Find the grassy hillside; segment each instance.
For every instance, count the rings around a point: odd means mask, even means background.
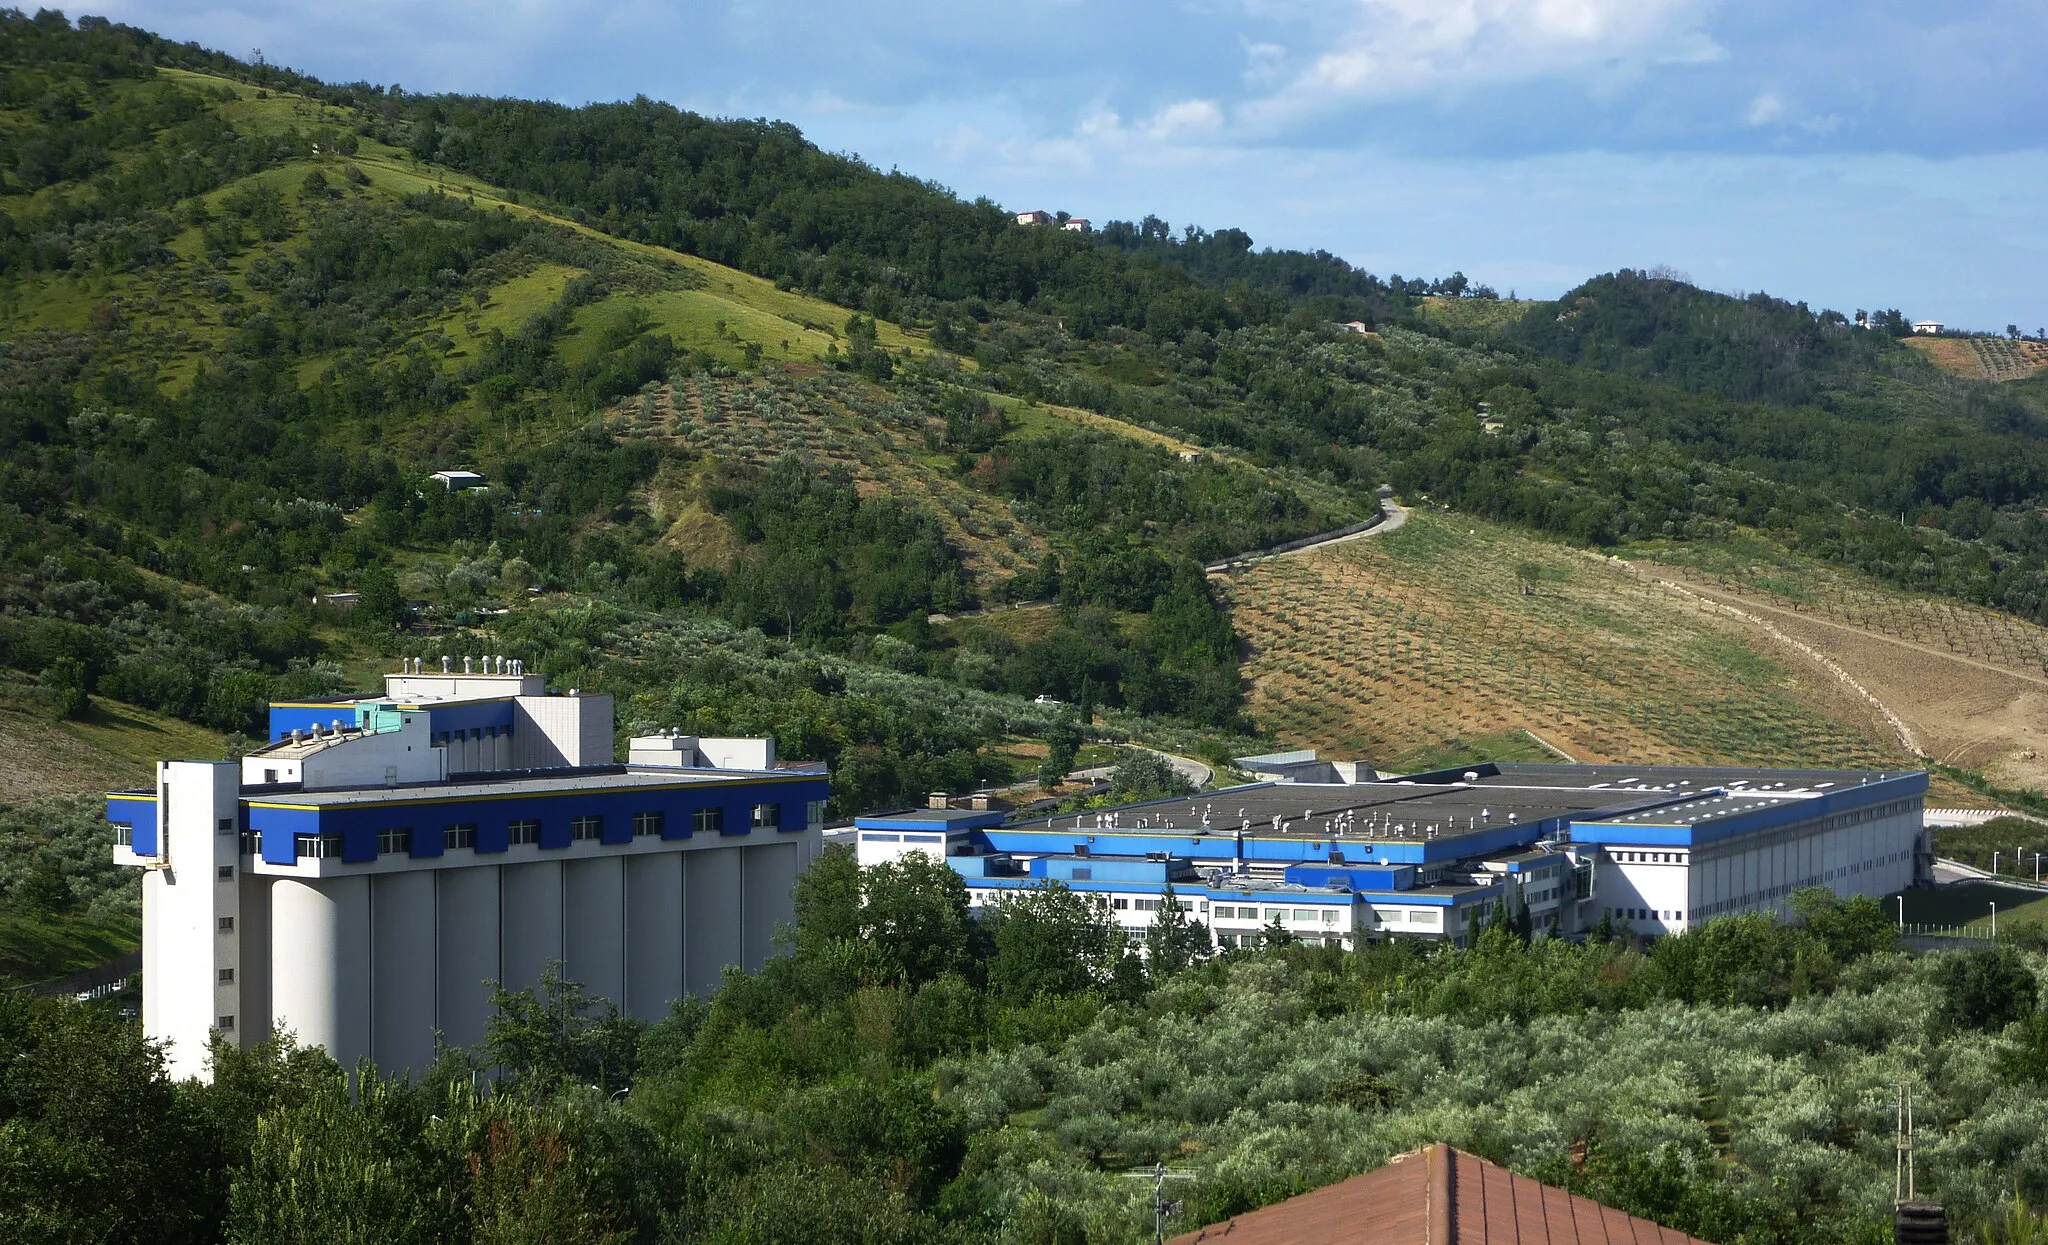
[[[1552,759],[1898,767],[1908,756],[1873,712],[1799,671],[1761,640],[1606,559],[1463,516],[1420,509],[1399,531],[1303,555],[1258,563],[1227,578],[1233,621],[1249,645],[1252,714],[1280,737],[1391,768],[1482,759]]]
[[[1449,294],[1465,283],[1375,277],[1328,255],[1258,249],[1244,232],[1114,221],[1096,237],[1019,227],[995,207],[818,151],[785,125],[717,122],[646,102],[582,108],[335,86],[119,27],[0,16],[0,119],[19,157],[0,171],[0,481],[0,663],[74,739],[112,702],[214,732],[210,738],[259,730],[265,698],[353,689],[397,652],[519,651],[558,679],[646,698],[677,726],[801,719],[790,754],[847,762],[846,809],[1009,774],[1044,724],[1021,709],[1041,693],[1102,712],[1102,728],[1221,750],[1258,728],[1425,762],[1473,750],[1853,755],[1871,710],[1852,695],[1770,707],[1774,675],[1708,643],[1634,644],[1626,615],[1564,610],[1540,618],[1547,653],[1601,652],[1612,670],[1537,679],[1422,675],[1395,699],[1443,695],[1433,722],[1353,726],[1356,706],[1311,704],[1268,662],[1286,644],[1261,619],[1308,630],[1308,649],[1344,647],[1349,582],[1306,582],[1281,606],[1233,596],[1237,630],[1199,565],[1369,515],[1378,486],[1493,521],[1499,539],[1415,581],[1416,604],[1364,629],[1393,654],[1430,648],[1463,584],[1501,581],[1523,557],[1573,566],[1560,545],[1515,546],[1531,530],[1593,548],[1726,541],[1738,530],[1883,580],[2032,617],[2048,602],[2048,530],[2033,512],[2048,477],[2037,386],[1957,385],[1884,337],[1841,338],[1838,317],[1626,273],[1598,279],[1558,305]],[[734,627],[774,666],[652,664],[621,636],[619,618],[665,630]],[[886,672],[866,710],[836,704],[841,669]],[[1533,669],[1570,659],[1451,646],[1446,654]],[[451,495],[426,477],[449,466],[481,470],[491,489]],[[965,693],[992,698],[966,723],[939,723],[929,707]],[[49,783],[81,782],[90,765],[39,747]],[[1704,718],[1683,699],[1726,683],[1740,704]],[[1022,627],[986,623],[1020,602],[1051,602]],[[1238,641],[1249,640],[1261,692],[1246,700]],[[1251,571],[1278,583],[1306,562]]]

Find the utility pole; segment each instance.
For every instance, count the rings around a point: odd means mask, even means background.
[[[1990,901],[1991,917],[1991,936],[1995,941],[1997,934],[1997,907],[1995,901]]]
[[[1124,1174],[1127,1179],[1150,1179],[1153,1183],[1154,1236],[1155,1245],[1164,1245],[1164,1223],[1166,1216],[1180,1209],[1179,1201],[1171,1203],[1165,1201],[1163,1193],[1165,1182],[1169,1180],[1189,1181],[1195,1179],[1194,1172],[1178,1169],[1169,1169],[1162,1160],[1150,1169],[1138,1169]]]

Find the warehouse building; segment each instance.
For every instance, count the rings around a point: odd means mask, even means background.
[[[626,765],[614,763],[611,696],[548,693],[542,679],[503,659],[443,659],[438,673],[410,660],[379,697],[273,706],[270,742],[238,762],[161,762],[153,790],[109,794],[115,862],[143,869],[143,1020],[147,1035],[164,1043],[174,1074],[202,1077],[211,1033],[238,1043],[260,1041],[274,1026],[350,1065],[366,1057],[387,1071],[427,1066],[439,1041],[467,1045],[483,1039],[494,981],[513,989],[534,985],[550,963],[630,1014],[656,1019],[683,993],[715,990],[725,966],[757,967],[768,957],[777,925],[791,920],[793,880],[821,848],[827,778],[819,766],[778,766],[771,739],[634,738]]]
[[[1744,911],[1786,912],[1794,890],[1817,885],[1842,896],[1891,894],[1925,877],[1932,863],[1922,824],[1926,773],[1502,763],[1373,780],[1302,781],[1312,758],[1290,753],[1286,778],[1192,796],[1008,823],[1000,811],[918,810],[856,820],[858,859],[870,864],[920,850],[960,871],[976,909],[1052,878],[1094,898],[1128,931],[1139,934],[1155,918],[1168,890],[1226,946],[1254,943],[1275,921],[1294,936],[1332,946],[1401,936],[1463,943],[1488,916],[1503,911],[1537,933],[1581,934],[1606,921],[1649,935],[1676,933],[1715,916]]]

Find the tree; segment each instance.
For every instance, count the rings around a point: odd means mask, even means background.
[[[2027,1020],[2037,1011],[2038,982],[2017,950],[2007,945],[1944,957],[1941,966],[1942,997],[1938,1013],[1953,1029],[1999,1032],[2015,1021]]]
[[[217,1239],[225,1202],[225,1169],[215,1136],[189,1096],[167,1079],[161,1051],[111,1010],[0,990],[0,1197],[0,1217],[7,1239],[20,1242],[109,1241],[201,1242]]]
[[[1125,747],[1117,750],[1109,794],[1112,800],[1126,802],[1156,799],[1191,793],[1194,785],[1162,755],[1143,748]]]
[[[972,973],[978,933],[969,914],[965,883],[956,871],[925,853],[916,852],[861,870],[860,932],[888,978],[916,987],[949,972]]]
[[[1534,595],[1543,576],[1544,569],[1541,563],[1529,559],[1516,564],[1515,572],[1523,595]]]
[[[1026,1002],[1041,994],[1076,994],[1107,980],[1113,967],[1113,953],[1120,950],[1108,915],[1092,901],[1058,881],[1048,881],[1006,899],[985,913],[992,949],[988,970],[990,988],[999,996],[1013,1002]]]
[[[387,567],[376,567],[366,572],[361,579],[358,600],[352,612],[351,620],[357,628],[371,634],[384,634],[411,625],[412,613],[400,589],[395,574]]]
[[[815,859],[798,878],[792,892],[795,921],[795,944],[799,953],[814,953],[834,944],[858,940],[862,932],[861,869],[852,850],[834,843]]]
[[[1072,770],[1083,738],[1079,725],[1071,713],[1062,713],[1046,731],[1047,754],[1038,771],[1038,780],[1041,787],[1050,788],[1060,784]]]
[[[1186,907],[1178,899],[1170,881],[1163,892],[1160,908],[1145,936],[1146,961],[1155,979],[1177,974],[1207,956],[1212,950],[1210,931],[1205,923],[1191,920]]]
[[[40,678],[49,699],[53,715],[60,719],[73,719],[83,716],[90,703],[88,675],[84,664],[75,657],[61,656],[52,661],[43,669]]]
[[[538,986],[509,991],[494,985],[492,1000],[496,1012],[488,1023],[482,1054],[485,1063],[505,1068],[512,1084],[536,1100],[570,1085],[594,1085],[605,1093],[630,1085],[635,1071],[637,1039],[645,1023],[622,1014],[612,1001],[587,995],[582,984],[562,977],[559,961],[545,966]]]

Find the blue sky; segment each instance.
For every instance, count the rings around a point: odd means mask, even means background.
[[[2048,326],[2048,6],[2037,0],[1855,0],[1190,0],[1184,3],[677,3],[646,0],[114,0],[89,11],[335,79],[584,102],[645,95],[711,114],[788,119],[822,145],[1014,207],[1244,228],[1262,245],[1326,248],[1377,272],[1433,276],[1459,269],[1506,292],[1552,296],[1596,272],[1664,263],[1713,289],[1768,292],[1842,310],[1885,306],[1974,328]]]

